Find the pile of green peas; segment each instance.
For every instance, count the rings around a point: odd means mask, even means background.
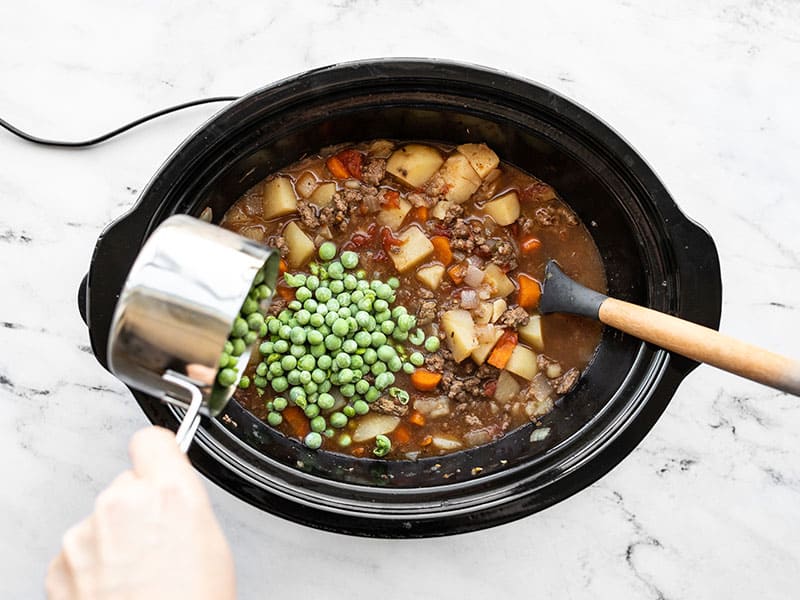
[[[245,352],[246,348],[265,336],[268,332],[264,315],[261,308],[261,301],[269,298],[272,294],[272,290],[264,283],[265,277],[263,270],[258,270],[250,290],[232,326],[232,330],[220,356],[217,381],[221,385],[227,387],[235,384],[239,374],[238,369],[239,357]],[[249,376],[243,375],[239,381],[239,388],[247,388],[250,384]]]
[[[424,363],[424,355],[418,351],[409,352],[403,344],[424,345],[429,352],[438,350],[439,339],[433,336],[426,340],[423,331],[416,327],[416,318],[403,306],[394,306],[399,280],[393,277],[384,282],[378,279],[368,280],[364,270],[358,270],[359,258],[355,252],[344,250],[336,261],[337,247],[331,242],[324,242],[317,251],[320,261],[309,264],[309,273],[284,273],[285,285],[295,289],[295,298],[276,316],[265,317],[266,335],[258,350],[263,358],[256,368],[253,383],[260,392],[270,387],[276,396],[267,405],[267,422],[274,427],[283,422],[281,412],[291,405],[298,406],[309,420],[310,431],[303,440],[306,446],[313,449],[321,447],[324,438],[331,438],[354,418],[368,413],[372,404],[395,384],[395,374],[402,370],[409,374]],[[336,438],[340,446],[350,446],[350,436],[342,431]],[[386,440],[381,440],[379,456],[387,454]],[[330,393],[338,391],[339,401]]]

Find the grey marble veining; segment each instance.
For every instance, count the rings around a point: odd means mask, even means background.
[[[608,122],[645,156],[685,211],[712,232],[720,253],[724,287],[723,331],[787,354],[800,357],[800,168],[800,3],[784,0],[647,3],[622,0],[485,3],[342,0],[315,3],[185,0],[176,2],[108,3],[79,0],[59,3],[0,3],[0,116],[37,135],[76,139],[92,136],[152,110],[195,97],[241,93],[302,70],[340,61],[379,56],[431,56],[484,64],[539,81],[578,101]],[[241,597],[519,598],[795,598],[800,570],[800,403],[798,399],[702,366],[683,383],[669,408],[641,445],[616,469],[587,490],[536,516],[490,530],[446,539],[399,541],[353,539],[303,528],[262,513],[209,484],[209,492],[236,554]],[[90,511],[95,494],[127,465],[126,440],[146,421],[126,389],[95,362],[75,303],[76,290],[102,227],[129,208],[156,168],[179,142],[217,109],[208,105],[162,119],[93,150],[50,150],[27,145],[0,131],[0,398],[5,414],[0,423],[0,451],[4,457],[0,551],[3,598],[38,598],[47,562],[58,549],[62,531]]]

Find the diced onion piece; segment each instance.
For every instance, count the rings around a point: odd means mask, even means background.
[[[287,177],[282,176],[270,180],[264,184],[262,206],[262,215],[264,219],[271,219],[284,216],[297,211],[297,200],[291,180]]]
[[[295,189],[298,195],[303,198],[309,198],[317,187],[317,180],[314,174],[309,171],[306,171],[298,177],[295,183]]]
[[[498,402],[502,404],[506,404],[514,400],[519,394],[521,387],[513,375],[504,370],[498,378],[494,398]]]
[[[389,254],[397,270],[401,273],[405,272],[414,267],[426,259],[433,253],[434,249],[433,245],[421,230],[417,226],[412,226],[396,237],[404,243],[393,248]]]
[[[369,413],[357,419],[357,424],[352,436],[353,441],[358,442],[362,442],[372,439],[378,435],[390,433],[396,428],[400,421],[400,417],[375,413]]]
[[[537,362],[537,357],[535,353],[522,345],[517,345],[512,352],[510,357],[505,367],[505,369],[527,380],[532,380],[538,371]]]
[[[455,204],[446,200],[442,200],[437,203],[431,210],[431,216],[436,219],[443,220],[447,213],[447,211]]]
[[[450,400],[445,396],[441,396],[436,398],[419,398],[414,401],[413,409],[431,419],[448,415],[450,412]]]
[[[199,219],[204,221],[208,223],[211,223],[213,219],[213,212],[211,207],[206,206],[200,214]]]
[[[408,144],[394,151],[387,162],[387,171],[405,183],[414,188],[420,188],[434,175],[444,162],[439,151],[429,146],[418,144]]]
[[[486,178],[489,173],[499,165],[499,158],[495,152],[490,149],[487,145],[470,143],[471,144],[463,144],[457,147],[457,151],[466,157],[472,167],[481,178]]]
[[[541,402],[545,401],[553,396],[553,389],[544,375],[539,373],[532,380],[529,388],[537,400]]]
[[[462,447],[462,443],[459,441],[452,438],[441,436],[433,436],[432,441],[432,445],[442,450],[449,451],[457,450]]]
[[[305,264],[313,255],[315,251],[315,247],[313,242],[300,228],[293,220],[283,229],[283,234],[290,252],[287,257],[287,261],[291,267],[296,268]]]
[[[540,427],[535,429],[534,429],[530,436],[529,440],[532,442],[537,442],[542,441],[548,437],[550,433],[550,427]]]
[[[477,308],[479,305],[479,300],[478,295],[476,290],[472,289],[463,289],[461,292],[461,305],[464,309],[471,310]]]
[[[494,219],[498,225],[505,226],[512,224],[520,217],[520,206],[517,191],[510,191],[486,203],[483,207],[483,211]]]
[[[491,442],[492,437],[487,428],[481,428],[479,429],[466,432],[463,436],[464,443],[471,447],[482,445]]]
[[[323,207],[330,204],[337,189],[336,182],[327,182],[319,185],[314,191],[309,198],[309,201],[318,206]]]
[[[518,328],[517,330],[520,337],[524,342],[539,352],[544,352],[544,343],[542,334],[541,319],[541,315],[531,315],[531,316],[527,324]]]
[[[471,314],[465,310],[460,310],[456,309],[445,312],[442,316],[441,321],[441,326],[446,334],[446,340],[456,362],[460,362],[466,358],[478,345],[474,324]]]
[[[470,263],[465,273],[464,278],[464,283],[474,288],[478,288],[480,286],[484,279],[485,274],[484,271]]]

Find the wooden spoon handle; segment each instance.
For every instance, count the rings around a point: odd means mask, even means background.
[[[612,298],[606,298],[599,307],[599,318],[602,322],[639,338],[698,361],[705,363],[792,394],[800,395],[800,362],[719,333],[715,330],[650,309]]]

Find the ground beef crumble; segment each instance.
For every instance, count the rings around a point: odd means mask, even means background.
[[[400,401],[389,396],[382,396],[370,405],[370,410],[377,413],[398,416],[404,416],[408,411],[410,407],[406,404],[402,404]]]
[[[502,325],[512,328],[516,328],[519,326],[527,324],[530,318],[530,315],[527,310],[517,305],[510,307],[499,317],[498,322]]]
[[[381,181],[385,175],[386,169],[386,160],[381,158],[374,158],[368,160],[363,164],[361,173],[363,181],[367,184],[377,186]]]

